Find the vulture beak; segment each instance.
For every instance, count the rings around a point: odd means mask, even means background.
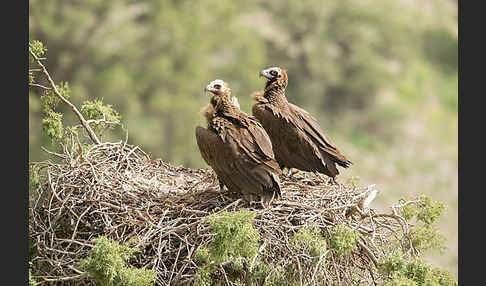
[[[204,92],[208,92],[209,90],[208,86],[207,85],[204,89]]]
[[[264,71],[263,70],[259,72],[259,77],[264,77]]]
[[[264,77],[269,80],[272,80],[273,78],[274,77],[270,75],[268,70],[266,69],[261,71],[260,71],[259,75],[260,77]]]

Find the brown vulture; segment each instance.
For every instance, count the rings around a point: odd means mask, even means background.
[[[196,139],[201,154],[206,163],[215,171],[220,182],[220,188],[223,184],[231,191],[242,194],[246,200],[252,201],[259,197],[263,203],[267,204],[275,197],[281,197],[279,177],[281,171],[273,153],[271,140],[259,122],[253,117],[248,115],[240,110],[235,98],[231,99],[230,90],[227,84],[221,80],[215,80],[206,86],[205,90],[213,93],[209,104],[200,111],[206,119],[208,124],[207,128],[196,126]]]
[[[319,172],[331,177],[333,182],[335,182],[335,178],[339,173],[336,164],[345,168],[353,163],[345,157],[323,131],[316,119],[303,109],[287,101],[285,94],[288,83],[288,77],[286,71],[278,67],[273,67],[261,71],[259,74],[267,79],[264,92],[255,92],[252,96],[258,102],[253,105],[252,112],[253,116],[259,120],[271,139],[274,153],[277,161],[282,169],[285,167],[289,169],[294,168],[305,171]]]

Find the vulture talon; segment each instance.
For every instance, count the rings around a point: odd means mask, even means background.
[[[219,183],[219,185],[220,191],[224,191],[225,184],[224,186],[224,183],[220,180],[222,179],[218,179]]]

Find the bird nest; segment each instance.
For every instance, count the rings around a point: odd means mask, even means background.
[[[360,187],[349,184],[332,184],[323,176],[306,172],[299,172],[291,176],[281,175],[282,198],[274,200],[270,206],[265,208],[259,203],[248,203],[226,189],[220,191],[215,173],[209,169],[192,169],[173,166],[160,160],[152,160],[139,147],[120,142],[97,144],[81,154],[65,148],[63,154],[54,154],[62,159],[57,164],[49,161],[31,164],[41,170],[39,184],[30,190],[29,215],[29,243],[35,254],[30,257],[31,268],[37,281],[58,285],[94,285],[79,268],[78,262],[87,256],[94,245],[91,239],[104,235],[122,244],[136,236],[139,251],[129,262],[131,266],[156,270],[158,285],[192,285],[200,264],[195,258],[196,249],[209,246],[214,236],[206,219],[212,215],[243,210],[254,212],[253,226],[260,235],[257,254],[245,262],[246,275],[255,269],[256,261],[266,261],[271,268],[292,271],[297,285],[326,285],[334,283],[341,285],[372,285],[385,279],[377,266],[380,260],[389,256],[393,250],[390,246],[406,249],[410,242],[407,238],[408,223],[398,214],[401,205],[393,206],[388,214],[368,207],[377,192],[373,186]],[[327,243],[326,251],[313,256],[305,247],[297,247],[292,239],[298,232],[312,226],[317,229]],[[348,254],[337,251],[334,236],[337,226],[345,227],[357,236]],[[230,262],[220,262],[210,276],[220,279],[222,285],[236,285],[228,270]],[[262,278],[253,284],[263,284],[266,278]]]

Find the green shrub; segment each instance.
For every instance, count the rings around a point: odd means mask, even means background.
[[[194,257],[195,255],[195,260],[196,262],[201,264],[205,264],[209,263],[211,258],[207,248],[202,248],[198,247],[195,252]]]
[[[207,218],[213,238],[207,247],[198,247],[194,254],[195,261],[200,265],[194,277],[194,285],[202,286],[211,285],[212,281],[211,275],[218,269],[215,265],[229,260],[231,263],[224,266],[229,272],[230,278],[237,280],[240,273],[244,268],[245,262],[249,262],[257,253],[259,244],[260,235],[253,226],[253,221],[256,214],[245,210],[232,213],[225,211],[219,214],[213,214]]]
[[[230,213],[225,211],[218,215],[211,215],[207,220],[210,226],[210,231],[215,235],[208,247],[211,259],[217,263],[225,261],[231,257],[235,260],[239,258],[251,258],[255,256],[258,250],[260,236],[253,226],[254,213],[244,210],[233,213]]]
[[[92,101],[86,101],[82,104],[81,108],[81,112],[83,116],[84,116],[86,120],[97,120],[105,118],[107,121],[116,122],[120,122],[121,117],[117,111],[113,109],[112,105],[104,105],[101,99],[95,99]]]
[[[194,279],[194,286],[210,286],[212,282],[211,276],[211,270],[210,266],[203,266],[205,267],[200,267],[196,272]]]
[[[436,222],[441,215],[446,206],[445,205],[444,203],[436,201],[431,201],[433,200],[429,197],[424,195],[420,197],[420,201],[419,210],[417,215],[417,219],[420,221],[424,222],[426,225],[430,225]]]
[[[44,47],[43,43],[37,40],[34,40],[30,42],[30,46],[33,53],[38,57],[42,57],[45,53],[47,50],[48,49]],[[30,56],[31,60],[33,60],[32,56],[31,58]]]
[[[63,136],[64,130],[62,122],[63,115],[61,113],[57,113],[53,111],[50,111],[47,117],[42,120],[42,128],[46,135],[51,138],[52,141],[58,142],[62,140]]]
[[[356,233],[345,226],[341,225],[335,227],[333,232],[331,236],[331,247],[337,252],[338,256],[342,256],[350,254],[354,250],[356,249],[356,241],[358,237]]]
[[[418,286],[418,284],[413,280],[403,276],[397,276],[399,277],[395,277],[391,280],[384,284],[384,286]]]
[[[419,259],[413,259],[407,260],[403,258],[401,253],[397,253],[395,254],[379,264],[379,269],[389,277],[389,281],[384,285],[391,286],[399,286],[397,285],[410,286],[414,285],[421,286],[453,286],[458,285],[457,277],[456,279],[451,273],[432,266]]]
[[[401,208],[399,212],[406,220],[410,220],[415,216],[418,221],[422,222],[427,225],[431,225],[435,223],[439,218],[442,214],[446,207],[444,203],[436,201],[432,201],[431,197],[424,195],[418,197],[410,200],[410,201],[414,200],[419,202],[415,203],[409,204]]]
[[[446,239],[439,231],[436,226],[414,226],[410,228],[409,233],[411,237],[413,246],[420,251],[433,250],[437,250],[441,252],[445,251],[445,245]]]
[[[319,228],[315,227],[308,227],[300,229],[290,240],[290,243],[297,248],[302,248],[310,255],[315,257],[324,254],[327,248],[327,244],[324,238],[321,234]]]
[[[35,165],[30,165],[29,168],[29,185],[30,189],[37,189],[40,185],[40,181],[39,166]]]
[[[86,271],[85,275],[89,278],[94,280],[97,285],[104,286],[126,285],[129,286],[143,286],[154,285],[156,278],[156,273],[152,270],[142,269],[126,266],[127,262],[137,250],[128,246],[120,244],[104,236],[101,236],[92,240],[97,243],[91,250],[86,258],[80,261],[79,265],[80,269]]]

